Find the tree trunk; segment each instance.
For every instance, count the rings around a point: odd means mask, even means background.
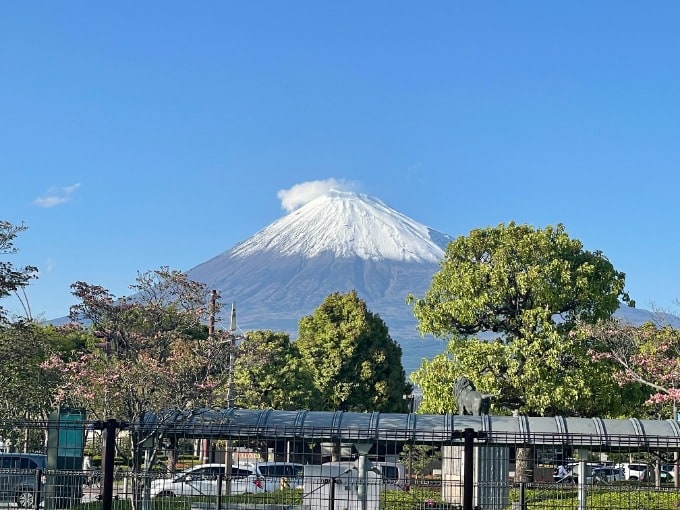
[[[530,447],[518,447],[516,450],[515,477],[515,482],[534,482],[534,477],[535,460],[534,457],[534,449]]]
[[[169,473],[175,473],[177,465],[178,459],[178,451],[177,442],[175,438],[168,438],[169,443],[167,446],[166,452],[167,458],[166,463],[166,467]]]

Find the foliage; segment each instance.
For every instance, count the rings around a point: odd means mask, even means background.
[[[422,477],[433,464],[441,465],[441,449],[433,445],[415,444],[405,444],[400,454],[400,460],[412,473],[414,478]],[[411,473],[406,474],[410,475]]]
[[[650,322],[640,326],[613,319],[591,324],[582,324],[573,332],[573,336],[581,338],[590,348],[589,353],[595,361],[609,362],[615,369],[613,379],[621,386],[640,386],[646,389],[648,398],[645,403],[660,416],[668,416],[672,414],[671,407],[676,407],[680,397],[680,331],[670,326],[660,327]]]
[[[250,331],[239,347],[234,369],[235,399],[236,407],[264,409],[269,408],[287,410],[315,408],[316,393],[313,389],[311,377],[304,368],[296,344],[292,342],[286,333],[266,331]]]
[[[163,268],[138,275],[136,284],[130,287],[137,292],[133,298],[117,299],[102,287],[79,282],[72,286],[81,303],[71,308],[71,317],[87,324],[79,327],[92,332],[99,340],[98,344],[91,342],[78,359],[66,360],[56,355],[43,365],[45,369],[59,377],[60,384],[54,398],[59,402],[83,408],[102,419],[112,415],[124,421],[134,421],[147,411],[159,412],[164,409],[197,407],[210,405],[213,391],[224,382],[228,345],[223,334],[209,336],[203,323],[208,312],[207,293],[201,284],[188,280],[183,273]]]
[[[0,416],[6,419],[15,419],[19,417],[37,416],[44,417],[46,410],[50,408],[50,400],[48,377],[40,368],[40,364],[46,359],[49,347],[36,324],[20,322],[0,326],[0,379]]]
[[[37,267],[28,265],[21,268],[16,268],[8,261],[0,260],[0,298],[5,297],[27,286],[30,280],[37,277],[38,270]],[[24,231],[27,227],[23,225],[19,226],[14,225],[6,221],[0,221],[0,255],[9,255],[14,254],[18,251],[14,246],[13,241],[20,232]],[[0,322],[7,320],[6,312],[0,305]]]
[[[212,406],[216,390],[227,380],[229,352],[232,343],[227,332],[210,334],[204,325],[209,313],[208,293],[202,284],[189,280],[185,274],[165,268],[139,274],[135,285],[130,286],[136,293],[131,297],[118,299],[100,286],[77,282],[72,287],[80,302],[71,309],[71,319],[80,323],[83,329],[91,332],[100,342],[91,342],[78,358],[68,359],[54,355],[41,366],[60,382],[53,397],[57,403],[84,409],[101,420],[114,417],[123,422],[135,423],[151,411],[156,415],[156,425],[146,437],[134,432],[130,436],[133,467],[151,471],[159,449],[163,447],[163,423],[176,417],[176,408],[188,409]],[[133,507],[138,509],[142,499],[143,485],[148,479],[133,481]],[[143,466],[141,445],[146,439],[155,441],[151,454],[145,457]],[[164,438],[172,445],[172,438]]]
[[[53,376],[41,368],[50,355],[59,356],[63,359],[68,359],[74,352],[85,344],[85,334],[68,327],[57,327],[50,325],[42,325],[32,322],[17,321],[13,323],[0,325],[0,364],[0,417],[11,419],[18,417],[40,417],[45,418],[54,407],[52,396],[56,382]]]
[[[601,253],[585,251],[579,241],[569,238],[562,225],[540,229],[511,223],[492,228],[474,230],[466,237],[460,237],[449,244],[440,270],[434,275],[431,286],[422,299],[410,296],[420,332],[450,339],[447,355],[440,355],[431,362],[426,361],[412,378],[425,392],[421,412],[450,412],[454,406],[448,389],[457,376],[465,375],[474,381],[478,390],[495,395],[494,412],[501,413],[500,406],[515,409],[527,414],[558,414],[569,415],[616,414],[622,411],[623,402],[605,367],[594,362],[588,357],[586,347],[567,334],[579,320],[588,323],[610,316],[619,307],[619,299],[633,304],[624,289],[625,275],[617,271]]]
[[[412,389],[405,379],[405,373],[401,363],[401,348],[389,335],[387,327],[382,319],[368,310],[364,301],[358,297],[355,290],[345,294],[335,293],[328,296],[312,315],[302,318],[299,324],[299,334],[297,346],[306,368],[312,376],[314,387],[322,400],[322,410],[406,412],[407,404],[402,395],[411,393]]]

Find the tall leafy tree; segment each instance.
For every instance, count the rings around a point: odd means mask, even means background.
[[[578,320],[589,323],[611,316],[622,301],[635,305],[624,290],[625,275],[615,269],[602,253],[584,250],[581,241],[570,238],[562,225],[541,229],[511,223],[493,228],[478,229],[449,243],[439,272],[434,275],[430,288],[421,299],[411,298],[420,331],[450,340],[448,351],[450,362],[444,357],[423,365],[413,380],[424,388],[423,409],[441,409],[438,402],[457,375],[467,375],[481,390],[496,395],[495,402],[518,408],[521,413],[543,415],[563,414],[568,415],[613,414],[621,412],[622,401],[617,392],[606,369],[592,362],[584,345],[568,335]]]
[[[317,394],[313,388],[311,376],[303,365],[296,343],[291,341],[287,333],[266,330],[250,331],[243,342],[239,345],[234,372],[234,383],[235,406],[243,408],[269,408],[286,410],[305,409],[315,409],[317,405]]]
[[[59,327],[22,320],[0,325],[0,411],[0,436],[23,449],[30,448],[30,437],[35,437],[31,430],[17,428],[16,419],[46,419],[55,406],[53,396],[57,381],[47,372],[42,369],[42,365],[51,354],[67,359],[77,354],[85,343],[85,336],[67,326]]]
[[[312,315],[301,318],[297,346],[308,371],[312,374],[314,387],[322,398],[322,410],[406,412],[407,404],[402,395],[412,392],[412,387],[406,380],[401,360],[402,349],[389,335],[388,328],[380,317],[368,310],[365,302],[358,297],[356,290],[345,294],[335,293],[328,296]]]
[[[44,418],[47,411],[51,410],[51,397],[49,390],[48,378],[40,366],[48,356],[49,346],[44,336],[40,334],[40,327],[32,323],[19,321],[11,324],[0,326],[0,380],[0,416],[7,420],[30,417],[37,418]]]
[[[227,379],[230,342],[223,331],[209,336],[206,325],[210,308],[208,293],[202,284],[189,280],[185,274],[165,267],[138,275],[136,284],[131,286],[133,297],[117,298],[100,286],[79,282],[72,286],[80,302],[71,309],[72,319],[77,319],[98,339],[77,359],[68,360],[53,355],[42,367],[60,379],[54,397],[58,402],[86,409],[91,416],[103,419],[114,417],[127,422],[135,423],[148,412],[154,412],[157,426],[143,436],[138,433],[131,434],[133,463],[149,470],[159,450],[166,447],[161,443],[164,421],[175,419],[177,409],[193,409],[213,405],[215,392]],[[141,445],[150,440],[154,446],[143,465]],[[138,481],[143,485],[134,485],[134,506],[138,505],[144,482]]]
[[[625,291],[625,275],[617,271],[602,253],[584,250],[581,242],[570,238],[562,225],[541,229],[510,223],[499,227],[474,230],[467,236],[458,238],[448,245],[440,271],[434,275],[430,288],[422,299],[410,298],[421,332],[449,339],[448,351],[451,360],[438,358],[434,364],[425,363],[412,379],[423,387],[425,409],[436,404],[452,387],[455,376],[464,375],[473,380],[479,389],[496,396],[494,410],[498,413],[499,404],[516,409],[525,414],[544,415],[614,414],[621,411],[622,401],[605,368],[588,359],[585,347],[567,335],[579,320],[588,323],[612,316],[619,306],[619,299],[634,305]],[[531,481],[533,452],[522,447],[517,452],[517,469],[521,480]],[[475,338],[482,333],[490,334],[496,340],[482,339]]]
[[[0,260],[0,298],[5,297],[27,286],[30,280],[37,277],[38,270],[37,267],[28,265],[23,267],[17,268],[10,262],[5,260]],[[14,245],[14,240],[18,234],[27,229],[27,227],[23,225],[18,226],[6,221],[0,221],[0,256],[15,254],[18,250]],[[0,321],[7,321],[6,311],[0,305]]]
[[[206,325],[209,307],[206,290],[202,284],[189,280],[184,273],[165,268],[140,274],[132,288],[135,292],[132,297],[118,299],[100,286],[79,282],[73,284],[74,294],[82,301],[71,309],[72,319],[80,321],[98,339],[78,359],[66,360],[55,355],[44,366],[61,376],[59,398],[70,404],[86,408],[90,414],[103,419],[112,416],[127,421],[134,421],[146,412],[178,407],[195,407],[212,404],[213,390],[224,383],[228,357],[224,355],[230,346],[221,333],[209,336]]]

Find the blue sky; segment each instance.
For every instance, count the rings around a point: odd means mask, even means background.
[[[35,264],[41,275],[27,290],[34,316],[59,317],[74,303],[69,286],[77,280],[102,285],[118,296],[127,295],[137,273],[165,265],[184,271],[232,247],[284,214],[279,192],[310,181],[342,180],[420,222],[456,237],[473,229],[513,221],[541,227],[560,223],[589,250],[601,250],[627,277],[628,290],[640,307],[673,310],[680,295],[678,256],[680,132],[680,2],[649,2],[410,2],[202,1],[40,2],[0,2],[0,169],[3,184],[0,219],[29,226],[15,241],[20,253],[10,259],[14,264]],[[9,297],[1,305],[21,311]]]

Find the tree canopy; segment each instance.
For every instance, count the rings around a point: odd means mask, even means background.
[[[317,392],[313,389],[312,378],[303,365],[296,343],[291,341],[287,333],[261,330],[248,332],[244,341],[239,345],[237,358],[235,362],[234,379],[235,386],[234,390],[236,407],[249,408],[293,410],[298,409],[317,409]]]
[[[345,294],[335,293],[328,296],[312,315],[302,318],[299,324],[298,348],[306,368],[312,376],[314,386],[322,400],[322,410],[405,412],[408,407],[402,395],[411,393],[413,387],[407,382],[401,360],[402,349],[389,335],[388,329],[382,319],[368,310],[365,302],[358,297],[356,290]]]
[[[21,268],[15,268],[11,262],[4,260],[0,260],[0,298],[6,297],[14,292],[27,286],[30,280],[37,277],[38,270],[37,267],[28,265]],[[27,229],[24,225],[17,226],[7,221],[0,221],[0,255],[9,255],[14,254],[18,251],[14,244],[14,240],[19,233]],[[7,321],[6,311],[0,306],[0,321]]]
[[[617,319],[601,320],[594,324],[581,324],[572,332],[572,336],[578,337],[589,346],[589,353],[593,360],[612,365],[614,370],[613,380],[623,387],[638,387],[641,394],[647,397],[645,401],[647,413],[660,417],[671,417],[675,420],[680,402],[680,331],[668,325],[661,326],[651,322],[638,326]]]
[[[73,284],[74,294],[82,301],[71,309],[72,318],[78,318],[96,338],[76,359],[68,360],[53,355],[43,367],[59,376],[60,386],[55,398],[59,402],[87,409],[91,415],[103,418],[114,416],[125,421],[134,421],[145,412],[176,408],[187,408],[211,405],[215,390],[226,381],[229,342],[221,334],[209,335],[205,325],[209,306],[204,285],[189,280],[182,272],[162,268],[138,275],[136,284],[130,287],[137,292],[131,298],[116,298],[102,287],[81,282]]]
[[[447,354],[423,365],[412,377],[424,391],[422,409],[439,410],[454,403],[444,391],[458,375],[466,375],[484,392],[494,394],[495,412],[502,412],[503,406],[529,414],[591,415],[602,412],[615,414],[622,411],[623,400],[607,369],[593,362],[583,344],[567,335],[579,320],[588,323],[612,316],[622,301],[634,304],[624,290],[625,275],[615,269],[602,253],[584,250],[581,242],[569,237],[562,225],[542,229],[511,223],[473,231],[467,236],[457,238],[448,245],[441,268],[433,277],[431,286],[423,298],[410,297],[421,333],[450,339]]]

